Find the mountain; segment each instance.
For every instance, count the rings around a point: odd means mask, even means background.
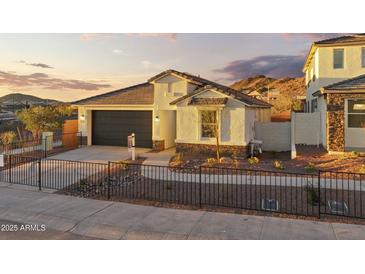
[[[28,95],[20,93],[14,93],[12,94],[8,94],[4,96],[0,97],[0,104],[11,105],[16,104],[14,105],[25,104],[27,103],[31,105],[36,104],[49,104],[62,103],[58,101],[51,99],[45,99],[30,95]]]
[[[231,88],[247,93],[249,91],[257,90],[261,93],[265,93],[268,89],[271,91],[275,90],[279,92],[276,99],[270,102],[273,106],[273,113],[281,113],[290,111],[293,101],[297,100],[297,96],[304,96],[306,93],[305,85],[305,81],[304,77],[292,78],[287,77],[278,79],[264,76],[266,75],[257,75],[257,76],[246,78],[248,79],[243,79],[232,84]]]

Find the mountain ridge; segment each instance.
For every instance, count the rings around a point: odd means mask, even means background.
[[[298,96],[303,96],[306,94],[305,81],[305,77],[295,77],[297,78],[286,77],[278,78],[268,77],[264,75],[257,75],[250,77],[234,82],[230,87],[239,91],[244,91],[244,92],[256,90],[263,92],[267,91],[268,89],[272,90],[276,90],[280,92],[275,101],[269,101],[273,106],[273,113],[281,113],[286,112],[291,110],[293,102],[296,101]]]

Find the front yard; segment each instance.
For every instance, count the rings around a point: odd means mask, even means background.
[[[318,170],[341,172],[365,173],[365,154],[361,153],[349,152],[342,155],[330,155],[322,148],[318,148],[315,146],[297,146],[297,158],[292,160],[290,157],[290,152],[265,152],[255,159],[236,158],[222,157],[219,162],[213,157],[209,157],[202,155],[197,155],[177,154],[170,160],[170,166],[174,167],[197,168],[201,165],[206,166],[234,168],[260,170],[273,171],[282,170],[287,172],[300,173],[312,173]]]

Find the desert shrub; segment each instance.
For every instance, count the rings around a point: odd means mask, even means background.
[[[352,158],[356,158],[360,156],[360,152],[356,151],[351,151],[350,154],[351,159]]]
[[[303,106],[301,101],[299,100],[294,100],[292,103],[292,107],[293,111],[294,111],[298,112],[303,110]]]
[[[209,166],[210,166],[214,165],[217,161],[217,159],[215,158],[209,158],[206,160],[206,164]]]
[[[179,152],[181,153],[177,153],[175,156],[174,161],[177,162],[182,162],[183,160],[183,153]]]
[[[307,172],[313,172],[317,171],[317,168],[315,164],[310,162],[304,167]]]
[[[308,203],[313,206],[318,205],[320,203],[319,196],[319,192],[317,187],[312,187],[314,186],[310,183],[308,183],[305,188],[305,192],[306,191],[308,195],[307,194],[308,199]]]
[[[360,173],[365,174],[365,165],[361,165],[358,171]]]
[[[0,134],[0,140],[2,144],[6,145],[10,145],[14,141],[16,137],[16,133],[12,131],[7,131]]]
[[[281,161],[279,160],[274,160],[273,163],[274,168],[277,169],[283,170],[284,168],[284,167]]]
[[[256,157],[250,157],[249,159],[248,157],[248,162],[250,165],[254,165],[259,164],[259,159]]]

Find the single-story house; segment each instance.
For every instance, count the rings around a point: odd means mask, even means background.
[[[255,138],[254,125],[256,121],[269,122],[271,115],[271,105],[265,102],[228,87],[191,74],[174,70],[167,70],[153,77],[144,83],[99,95],[73,102],[78,108],[78,117],[79,128],[88,145],[98,145],[127,146],[127,135],[135,133],[137,147],[150,147],[156,150],[161,150],[172,147],[176,147],[177,152],[213,152],[216,147],[216,134],[218,134],[222,153],[245,152],[250,141]]]

